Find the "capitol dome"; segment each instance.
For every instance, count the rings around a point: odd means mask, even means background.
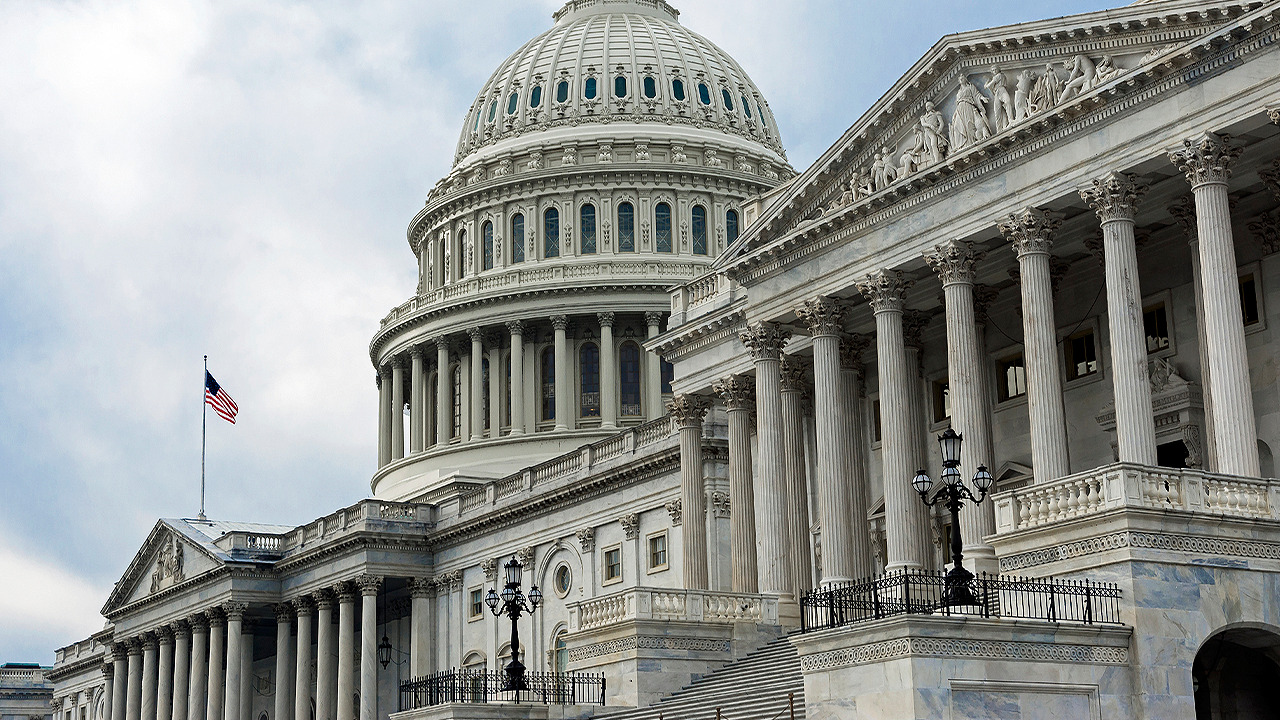
[[[668,288],[702,274],[745,228],[752,202],[792,176],[769,105],[736,61],[715,45],[677,23],[678,12],[663,0],[572,0],[554,15],[555,25],[518,49],[491,76],[468,111],[454,164],[432,189],[406,232],[420,276],[415,294],[385,317],[369,348],[379,386],[379,467],[371,486],[378,497],[414,501],[508,474],[664,416],[671,367],[642,345],[660,332],[672,308]]]

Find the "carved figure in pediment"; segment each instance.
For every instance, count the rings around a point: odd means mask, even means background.
[[[1096,87],[1106,83],[1120,74],[1121,70],[1115,66],[1112,57],[1106,54],[1095,67],[1095,77],[1091,87]]]
[[[924,130],[919,123],[913,128],[913,145],[903,153],[899,160],[898,178],[905,178],[927,164],[928,154],[925,147]]]
[[[1061,79],[1050,62],[1045,67],[1044,73],[1036,79],[1030,93],[1028,102],[1029,114],[1034,114],[1046,110],[1055,106],[1063,87]]]
[[[1065,102],[1070,98],[1086,92],[1094,86],[1096,74],[1096,65],[1086,56],[1081,54],[1075,56],[1071,63],[1064,63],[1063,67],[1069,72],[1068,77],[1058,98],[1058,104]]]
[[[849,182],[848,189],[852,194],[855,201],[863,198],[871,194],[871,189],[869,186],[869,178],[863,174],[862,169],[855,169]]]
[[[533,151],[527,164],[528,170],[538,170],[543,168],[543,154],[538,151]]]
[[[886,147],[881,151],[877,152],[871,168],[873,187],[875,191],[883,190],[897,180],[897,173],[893,163],[890,148]]]
[[[919,126],[923,135],[924,147],[928,160],[930,164],[941,162],[945,157],[947,149],[947,141],[946,134],[947,130],[946,121],[942,114],[937,110],[932,102],[925,102],[925,113],[920,117]]]
[[[1027,68],[1019,74],[1015,88],[1013,100],[1014,110],[1014,122],[1020,122],[1028,118],[1031,114],[1029,105],[1032,88],[1036,78],[1035,73]]]
[[[996,132],[1002,131],[1015,121],[1017,114],[1014,101],[1007,87],[1007,76],[998,68],[994,66],[991,69],[991,78],[985,83],[985,87],[992,94],[994,118],[993,122]]]
[[[950,143],[952,150],[959,150],[969,146],[983,142],[991,136],[991,131],[986,118],[986,99],[972,82],[966,81],[961,84],[956,97],[956,107],[952,118],[950,130]]]

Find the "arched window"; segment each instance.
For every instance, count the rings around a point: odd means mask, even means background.
[[[518,107],[518,92],[512,92],[509,97],[506,113],[510,115],[515,113]]]
[[[741,96],[741,100],[744,111],[748,119],[752,119],[752,113],[750,105],[745,96]]]
[[[534,86],[530,92],[530,102],[529,104],[530,108],[535,108],[540,107],[542,90],[540,86]]]
[[[623,252],[635,252],[634,214],[634,206],[629,202],[621,202],[618,207],[618,251]]]
[[[468,269],[465,262],[466,249],[467,245],[467,234],[465,228],[458,231],[456,246],[454,250],[454,255],[453,260],[457,268],[457,278],[465,277],[468,273]]]
[[[512,241],[510,256],[512,263],[520,263],[524,261],[524,238],[525,222],[523,214],[518,213],[512,217],[511,235]]]
[[[581,386],[580,401],[580,417],[600,417],[600,354],[598,346],[594,343],[584,343],[579,349],[579,369]]]
[[[550,258],[559,256],[559,223],[558,210],[555,208],[548,208],[544,214],[544,257]]]
[[[563,80],[557,85],[556,96],[556,101],[559,103],[563,103],[567,102],[569,94],[569,83],[567,80]]]
[[[735,242],[739,235],[739,216],[737,211],[731,209],[726,212],[726,231],[727,241],[730,245]]]
[[[671,206],[665,202],[656,204],[655,211],[655,248],[656,252],[673,253],[672,226]]]
[[[620,75],[615,77],[614,86],[614,93],[617,98],[625,98],[627,95],[627,81],[625,76]]]
[[[691,217],[692,245],[692,253],[700,255],[708,255],[706,209],[700,205],[696,205],[692,208]]]
[[[557,673],[565,673],[567,669],[568,656],[567,643],[565,638],[566,633],[563,630],[555,635],[554,650],[554,671]]]
[[[656,97],[656,80],[651,76],[646,76],[643,80],[643,93],[646,98],[652,99]]]
[[[627,341],[621,346],[619,354],[620,400],[621,416],[638,417],[642,415],[640,378],[641,371],[640,362],[641,357],[639,345],[633,341]]]
[[[686,99],[684,84],[679,78],[672,80],[672,89],[673,97],[678,101],[682,102]]]
[[[589,100],[597,98],[597,80],[593,77],[589,77],[584,84],[584,97]]]
[[[497,99],[493,99],[491,103],[488,114],[487,122],[492,123],[496,117],[497,105]]]
[[[486,221],[482,227],[483,245],[483,270],[489,270],[494,268],[494,240],[493,225],[491,221]]]
[[[460,438],[461,428],[462,391],[461,374],[461,367],[455,366],[452,372],[452,420],[451,438]]]
[[[698,90],[699,99],[703,105],[711,106],[711,99],[709,87],[704,83],[699,83]]]
[[[722,99],[725,110],[731,112],[734,110],[733,102],[730,94],[727,89],[722,89]]]
[[[483,358],[481,363],[482,371],[482,402],[483,426],[487,431],[490,427],[490,404],[493,400],[491,389],[491,376],[488,358]]]
[[[503,364],[505,369],[502,396],[505,400],[502,410],[503,420],[504,425],[509,426],[512,424],[511,411],[511,365],[512,359],[509,353],[504,358]]]
[[[555,420],[556,416],[555,409],[555,354],[553,346],[547,346],[541,354],[541,398],[542,402],[541,411],[541,419],[545,421]]]
[[[672,390],[671,385],[674,378],[674,369],[673,365],[665,360],[660,360],[661,392],[664,394],[671,394]]]
[[[426,439],[428,445],[435,445],[438,437],[437,432],[438,423],[442,422],[438,412],[430,411],[426,413]],[[432,373],[427,384],[427,394],[426,399],[430,406],[435,404],[435,400],[438,396],[438,387],[440,380],[440,373]]]
[[[477,132],[480,125],[483,114],[483,108],[482,105],[480,109],[479,107],[476,112],[475,121],[473,127],[473,132]]]
[[[584,204],[580,209],[580,249],[582,254],[593,254],[597,253],[596,242],[596,211],[594,205]]]

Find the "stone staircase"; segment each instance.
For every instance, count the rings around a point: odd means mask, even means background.
[[[785,635],[743,657],[708,674],[650,706],[607,715],[609,720],[715,720],[719,709],[721,720],[791,720],[788,702],[788,695],[794,693],[795,718],[804,719],[803,679],[797,650]]]

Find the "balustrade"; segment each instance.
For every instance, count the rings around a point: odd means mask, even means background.
[[[747,593],[637,587],[597,598],[569,604],[571,629],[582,630],[603,627],[633,620],[671,620],[723,624],[742,622],[778,623],[777,597]]]

